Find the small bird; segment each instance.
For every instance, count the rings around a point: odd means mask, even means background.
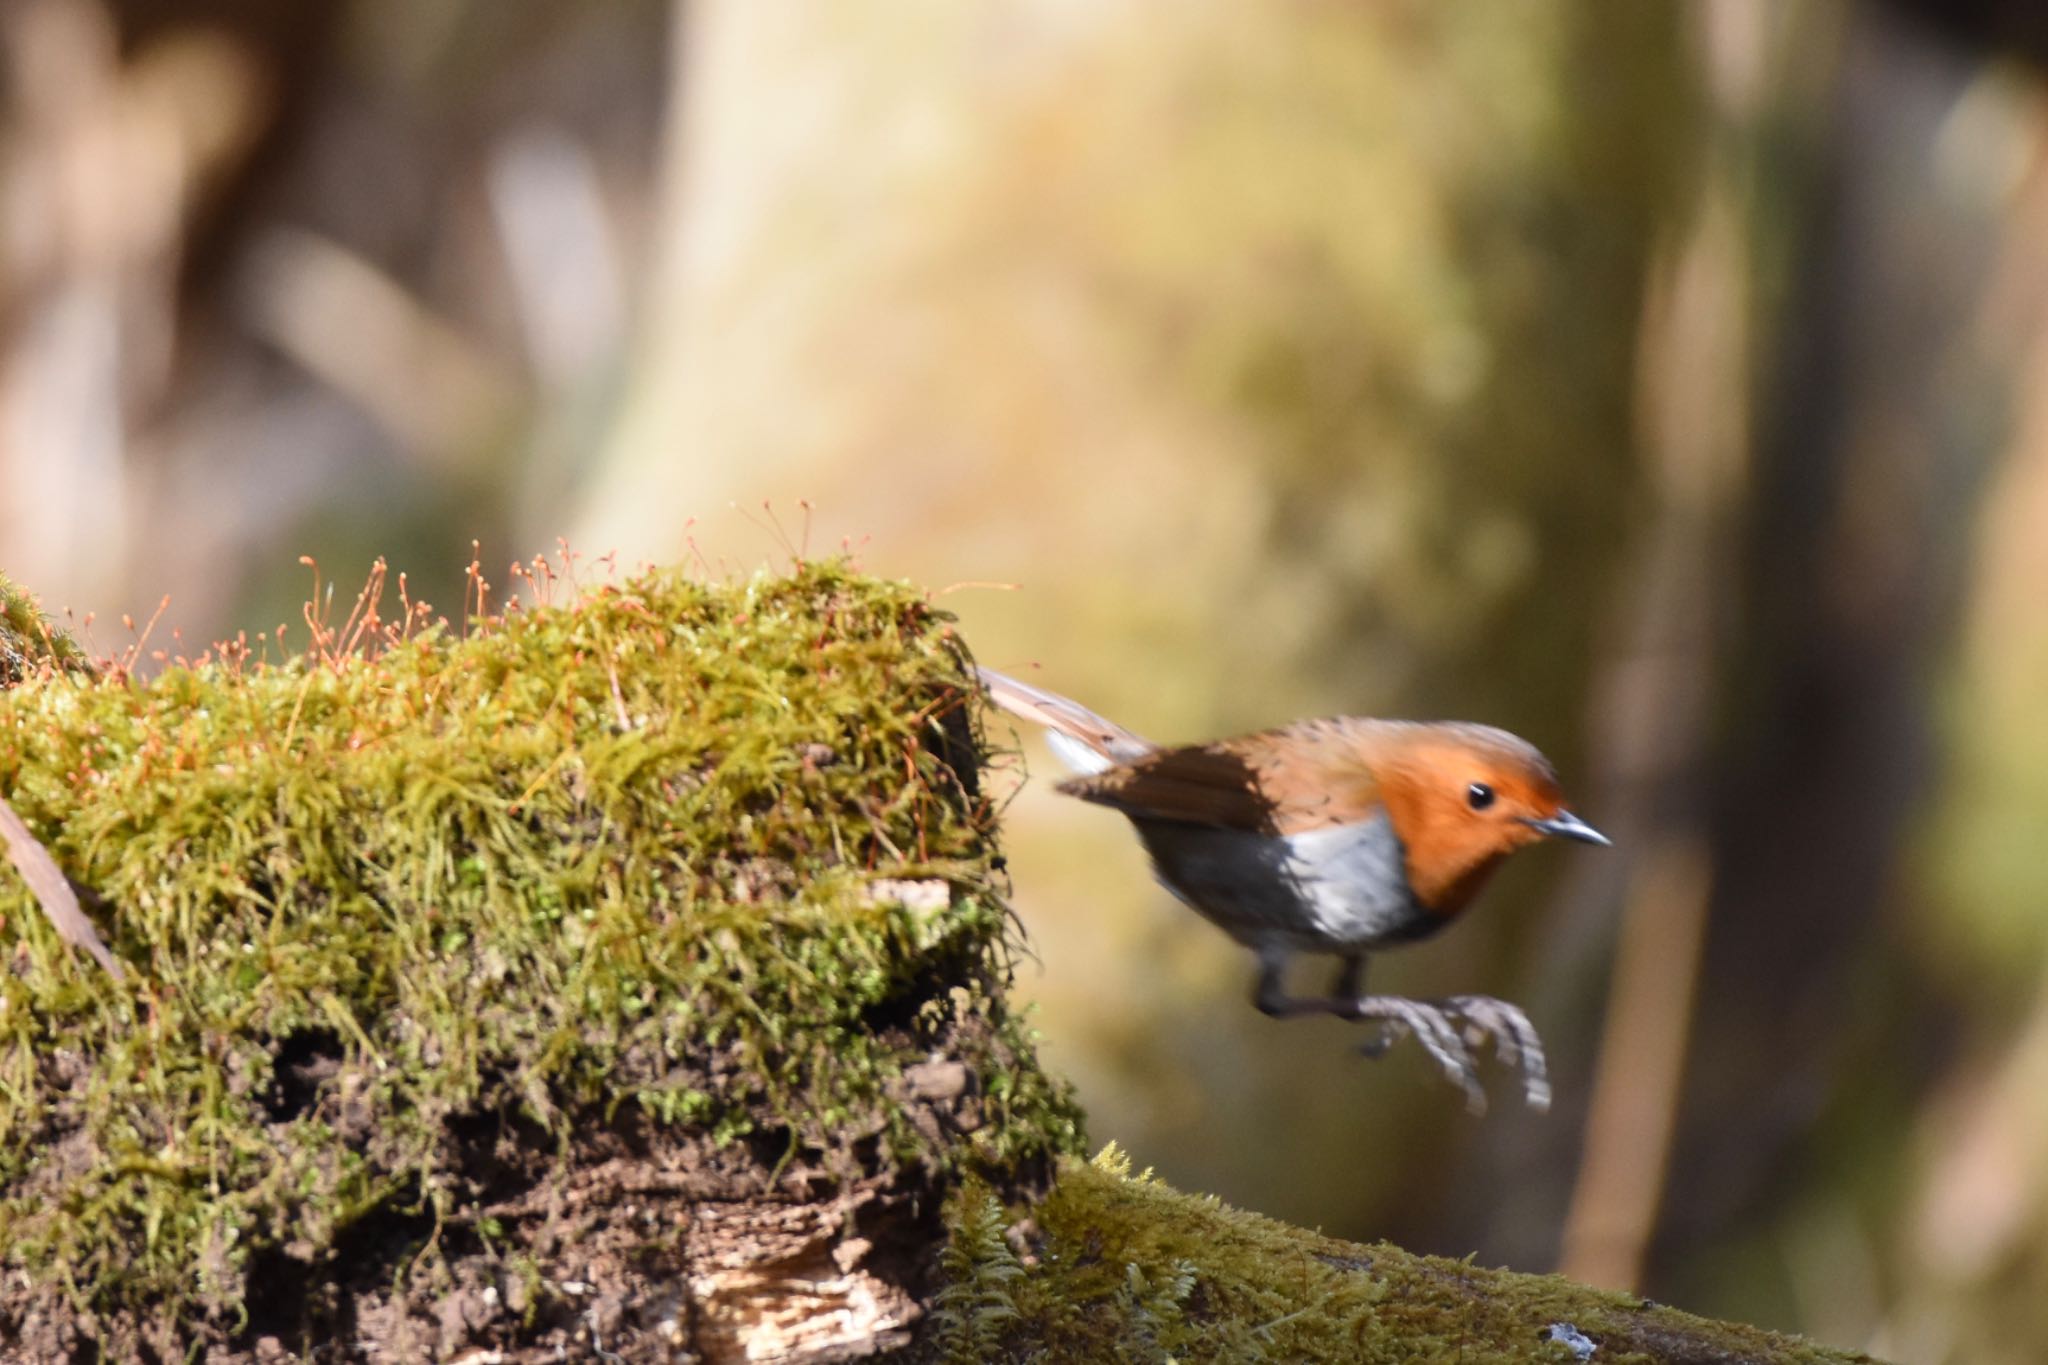
[[[1368,954],[1428,938],[1464,910],[1509,853],[1549,836],[1605,845],[1610,841],[1566,808],[1553,767],[1536,748],[1511,733],[1478,724],[1332,717],[1180,748],[1156,745],[1067,698],[983,667],[976,673],[994,705],[1045,728],[1053,751],[1076,773],[1056,790],[1121,811],[1130,819],[1168,890],[1259,956],[1253,1004],[1274,1018],[1319,1013],[1378,1023],[1381,1033],[1362,1050],[1376,1057],[1402,1035],[1413,1035],[1479,1112],[1485,1105],[1470,1047],[1491,1035],[1499,1059],[1521,1069],[1528,1105],[1547,1109],[1550,1093],[1542,1042],[1521,1008],[1488,996],[1458,996],[1433,1002],[1364,993]],[[1336,955],[1340,967],[1327,997],[1289,997],[1283,977],[1292,955],[1303,952]]]

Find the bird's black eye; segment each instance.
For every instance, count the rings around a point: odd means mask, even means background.
[[[1490,785],[1480,782],[1469,783],[1466,793],[1469,806],[1475,811],[1484,810],[1490,807],[1496,800],[1496,793]]]

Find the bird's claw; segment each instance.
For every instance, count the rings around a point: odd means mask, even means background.
[[[1376,1021],[1380,1031],[1357,1049],[1362,1055],[1378,1058],[1403,1036],[1413,1036],[1465,1096],[1469,1111],[1483,1114],[1487,1100],[1478,1080],[1473,1050],[1492,1038],[1496,1058],[1521,1072],[1526,1104],[1539,1112],[1548,1109],[1552,1095],[1541,1038],[1520,1008],[1491,996],[1461,996],[1428,1003],[1391,997],[1369,997],[1359,1002],[1358,1017]]]
[[[1540,1036],[1524,1012],[1514,1004],[1488,996],[1458,996],[1439,1002],[1447,1014],[1464,1023],[1464,1034],[1476,1045],[1491,1037],[1498,1061],[1521,1072],[1527,1106],[1540,1112],[1548,1110],[1552,1097],[1545,1052]]]
[[[1357,1017],[1375,1020],[1379,1027],[1378,1035],[1359,1046],[1361,1054],[1378,1058],[1403,1036],[1412,1036],[1451,1081],[1464,1092],[1468,1106],[1475,1114],[1484,1110],[1485,1098],[1476,1078],[1476,1064],[1448,1013],[1436,1004],[1397,997],[1375,996],[1359,1000]]]

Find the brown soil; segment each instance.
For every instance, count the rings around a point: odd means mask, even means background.
[[[659,1126],[627,1105],[609,1122],[588,1114],[563,1150],[534,1123],[506,1113],[468,1114],[445,1127],[457,1177],[443,1195],[454,1214],[439,1224],[416,1190],[355,1221],[331,1253],[309,1258],[305,1247],[264,1248],[247,1265],[249,1320],[193,1328],[83,1310],[52,1288],[11,1277],[0,1289],[0,1362],[203,1361],[220,1365],[281,1361],[650,1362],[853,1359],[907,1344],[936,1270],[946,1175],[926,1162],[898,1165],[883,1150],[881,1129],[853,1139],[767,1127],[721,1145],[699,1130]],[[936,1149],[984,1121],[972,1070],[937,1054],[908,1070],[890,1097]],[[314,1106],[345,1130],[363,1078],[349,1074],[332,1039],[291,1039],[280,1057],[279,1120]]]

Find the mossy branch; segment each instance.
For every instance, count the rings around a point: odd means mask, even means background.
[[[970,1186],[956,1199],[947,1286],[939,1294],[932,1354],[945,1361],[1293,1362],[1318,1361],[1376,1363],[1592,1362],[1596,1365],[1732,1365],[1736,1362],[1841,1365],[1871,1360],[1749,1326],[1701,1318],[1631,1296],[1598,1291],[1555,1276],[1528,1275],[1411,1253],[1390,1245],[1349,1243],[1226,1207],[1214,1198],[1180,1193],[1141,1173],[1113,1145],[1092,1162],[1064,1166],[1053,1194],[1005,1234],[1002,1212],[985,1190]]]

